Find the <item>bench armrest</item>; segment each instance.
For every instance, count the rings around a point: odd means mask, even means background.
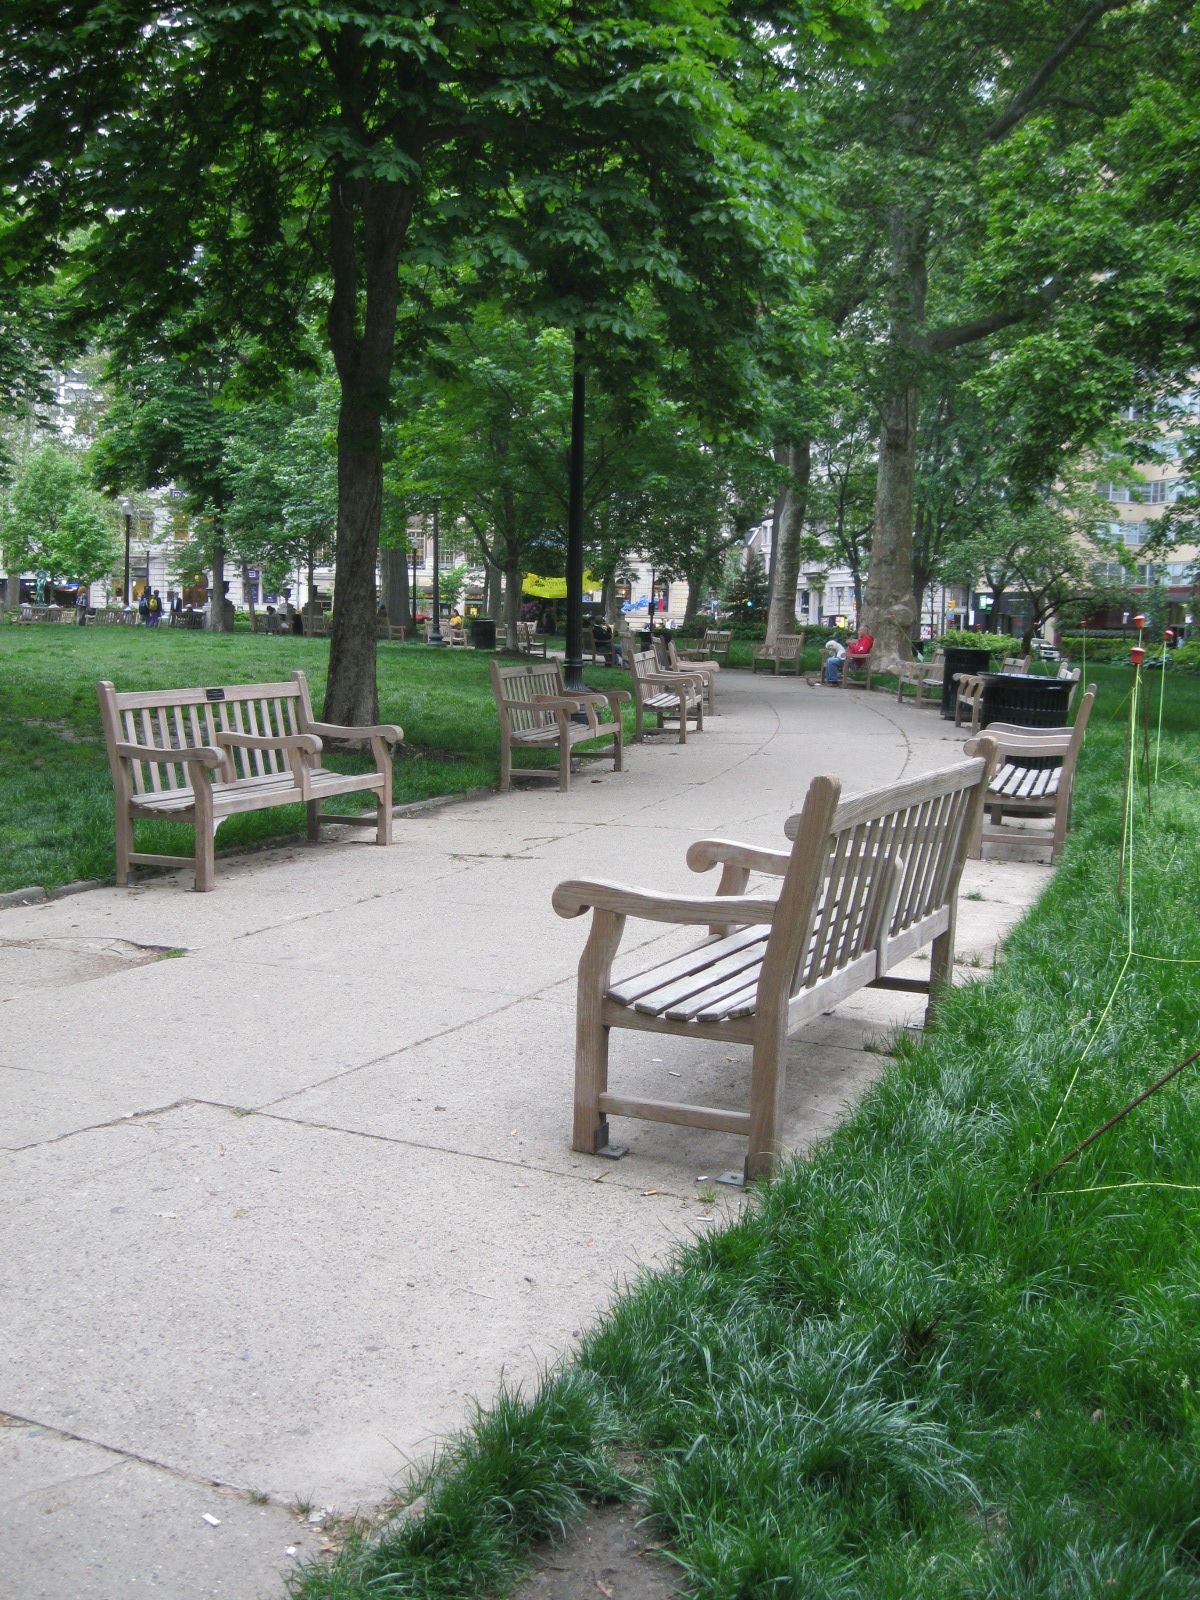
[[[707,871],[718,865],[732,865],[750,871],[762,872],[777,876],[785,876],[791,860],[790,852],[746,845],[733,841],[718,839],[706,839],[695,842],[688,847],[686,858],[689,869],[698,872]]]
[[[397,725],[360,725],[344,726],[315,722],[311,722],[308,731],[323,739],[328,738],[349,741],[363,741],[379,739],[388,744],[396,744],[403,740],[403,729]]]
[[[526,701],[505,701],[506,705],[518,708],[522,708],[532,705],[547,709],[563,710],[572,713],[586,709],[580,701],[592,697],[584,695],[566,696],[542,695],[533,695]]]
[[[702,689],[703,681],[701,674],[671,673],[661,671],[653,674],[643,674],[638,681],[644,684],[677,691],[691,687],[698,692]]]
[[[579,691],[578,698],[582,701],[590,701],[596,703],[605,703],[614,708],[618,704],[631,702],[632,698],[630,691],[619,689],[608,691]]]
[[[1068,752],[1072,743],[1073,730],[1052,729],[1048,730],[1014,729],[1010,731],[992,724],[982,736],[994,742],[999,758],[1003,759],[1011,756],[1044,757],[1062,756]],[[968,755],[982,754],[979,739],[972,738],[964,744],[964,753]]]
[[[569,880],[559,884],[553,892],[552,901],[555,911],[564,918],[575,917],[590,909],[683,925],[734,925],[770,923],[775,916],[776,904],[773,900],[738,896],[667,896],[604,880]]]
[[[187,747],[178,749],[119,742],[113,747],[116,755],[121,758],[165,764],[172,763],[185,763],[217,768],[223,768],[227,759],[221,750],[208,746]]]
[[[252,735],[231,731],[218,731],[214,736],[216,744],[220,747],[235,747],[249,749],[274,749],[288,751],[294,750],[312,754],[320,754],[323,742],[313,734],[279,735]]]

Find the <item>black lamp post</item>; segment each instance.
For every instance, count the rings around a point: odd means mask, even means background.
[[[410,550],[412,573],[410,604],[411,615],[414,634],[417,627],[418,600],[417,595],[417,573],[419,552],[417,547],[414,543]]]
[[[130,603],[130,554],[133,506],[128,499],[124,499],[119,503],[124,517],[124,569],[123,592],[123,606],[128,607]]]
[[[445,646],[446,642],[441,635],[440,626],[440,564],[439,541],[439,521],[440,505],[435,503],[433,515],[433,536],[432,631],[428,643],[433,646]]]

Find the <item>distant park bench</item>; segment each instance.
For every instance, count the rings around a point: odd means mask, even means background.
[[[752,657],[752,673],[769,665],[776,676],[789,667],[799,677],[806,634],[779,634],[773,643],[757,646]]]
[[[569,791],[572,755],[578,745],[604,740],[610,747],[577,752],[582,759],[612,759],[615,771],[622,771],[624,738],[621,707],[631,699],[627,690],[601,692],[568,690],[564,685],[561,666],[557,659],[505,667],[493,659],[489,664],[500,725],[501,753],[501,792],[510,790],[513,777],[557,778],[560,791]],[[515,767],[513,755],[534,750],[556,751],[559,758],[557,773],[550,767]],[[606,707],[609,721],[600,720]]]
[[[698,732],[703,730],[704,674],[686,667],[680,672],[668,672],[661,669],[655,649],[633,653],[631,660],[635,709],[635,742],[644,739],[646,714],[656,716],[658,729],[663,730],[668,721],[677,721],[679,742],[686,743],[688,719],[695,720]]]

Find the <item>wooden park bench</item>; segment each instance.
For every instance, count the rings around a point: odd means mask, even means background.
[[[668,721],[677,722],[679,743],[686,743],[688,720],[695,720],[698,733],[703,730],[704,674],[692,670],[690,661],[680,672],[663,671],[654,649],[633,652],[631,659],[635,713],[635,741],[641,741],[645,734],[645,719],[648,714],[656,717],[658,731],[664,730]]]
[[[520,653],[532,655],[540,655],[544,660],[547,656],[547,635],[537,633],[536,623],[528,621],[518,621],[516,625],[517,631],[517,648]]]
[[[1004,658],[1000,669],[1002,673],[1010,675],[1019,675],[1028,676],[1030,661],[1029,656],[1009,656]]]
[[[130,865],[186,866],[194,858],[136,852],[133,825],[142,820],[167,820],[191,823],[195,836],[195,890],[211,891],[214,880],[214,837],[218,825],[231,815],[299,802],[307,807],[307,838],[316,841],[322,823],[375,824],[377,844],[392,843],[392,748],[404,735],[396,725],[344,727],[315,721],[304,673],[295,670],[288,682],[119,693],[108,680],[96,685],[115,791],[116,883],[127,884]],[[369,743],[376,764],[373,772],[342,774],[322,766],[323,740]],[[375,813],[337,815],[321,812],[325,798],[364,791],[376,794]]]
[[[929,703],[939,705],[944,681],[945,664],[943,652],[939,649],[931,661],[900,662],[898,670],[897,700],[901,702],[905,699],[905,688],[915,689],[914,702],[919,708],[923,702],[926,690],[930,690]]]
[[[868,653],[856,655],[848,649],[843,662],[843,667],[838,686],[845,687],[862,684],[869,692],[875,664],[875,652],[874,647]]]
[[[763,667],[770,666],[774,675],[778,675],[789,666],[798,678],[801,668],[802,655],[806,634],[779,634],[773,644],[761,644],[752,654],[752,673]]]
[[[501,792],[509,791],[514,776],[544,779],[557,777],[560,791],[569,791],[572,753],[586,760],[613,760],[615,772],[623,770],[624,731],[620,707],[632,698],[626,689],[601,692],[567,690],[558,659],[503,667],[494,658],[489,664],[500,724]],[[513,766],[514,751],[558,750],[559,768]],[[594,741],[603,741],[611,747],[585,751],[576,747]],[[607,707],[609,720],[601,720],[600,713]]]
[[[955,686],[954,723],[956,729],[965,717],[969,717],[971,734],[979,732],[980,717],[982,709],[985,675],[978,675],[961,673],[956,675]]]
[[[972,844],[972,855],[981,857],[983,842],[1018,842],[1050,845],[1050,862],[1054,864],[1066,841],[1070,823],[1074,776],[1078,757],[1096,693],[1095,685],[1088,685],[1073,726],[1038,728],[999,723],[989,724],[983,737],[995,744],[999,760],[985,796],[984,809],[990,826],[984,824],[982,814]],[[1053,818],[1052,830],[1004,826],[1005,817],[1020,819]],[[975,754],[983,741],[971,739],[964,747],[967,754]]]
[[[406,625],[392,622],[385,609],[376,615],[376,636],[377,642],[405,642],[407,631]]]
[[[706,629],[702,640],[699,644],[685,645],[679,649],[679,654],[686,662],[695,659],[713,659],[722,665],[727,665],[732,637],[732,630]]]
[[[779,1157],[787,1039],[803,1025],[866,986],[926,992],[932,1001],[952,974],[958,882],[983,805],[993,750],[984,738],[978,758],[924,776],[842,799],[837,777],[819,776],[811,783],[802,811],[785,825],[791,852],[715,840],[697,841],[687,852],[688,865],[695,871],[724,868],[715,896],[664,895],[603,881],[573,880],[558,884],[552,905],[563,918],[592,911],[591,929],[578,967],[574,1149],[619,1156],[610,1138],[609,1118],[615,1115],[734,1133],[748,1137],[747,1178],[771,1173]],[[613,1027],[673,1034],[708,1043],[741,1043],[752,1048],[748,1110],[648,1099],[608,1089],[609,1036]],[[667,957],[614,982],[611,969],[628,917],[707,930],[707,936],[684,954]],[[896,963],[931,946],[929,978],[894,976]],[[746,891],[751,872],[782,878],[778,895]]]
[[[581,626],[581,658],[589,661],[593,664],[599,662],[603,663],[604,658],[594,634],[593,628],[589,623]]]
[[[716,687],[721,665],[715,660],[705,660],[697,658],[685,658],[681,656],[672,637],[668,634],[663,645],[666,655],[665,672],[683,672],[701,677],[703,684],[703,703],[705,715],[717,713]]]

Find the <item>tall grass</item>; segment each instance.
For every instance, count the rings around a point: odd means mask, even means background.
[[[1200,696],[1178,681],[1168,683],[1167,736],[1152,812],[1139,800],[1132,857],[1132,961],[1126,901],[1117,893],[1127,669],[1107,669],[1077,784],[1076,833],[1051,888],[1010,939],[998,970],[947,995],[925,1039],[900,1043],[896,1062],[848,1122],[811,1159],[790,1164],[738,1221],[684,1249],[670,1269],[642,1279],[589,1334],[558,1382],[598,1396],[596,1431],[563,1457],[552,1433],[522,1432],[520,1451],[491,1462],[501,1501],[516,1506],[512,1474],[562,1471],[564,1496],[607,1491],[594,1462],[615,1444],[640,1454],[646,1498],[697,1595],[732,1600],[819,1596],[850,1600],[1048,1600],[1049,1596],[1196,1597],[1200,1590],[1200,1166],[1195,1153],[1200,1069],[1177,1078],[1034,1193],[1029,1183],[1200,1042],[1200,920]],[[431,1515],[371,1544],[371,1565],[302,1575],[296,1593],[327,1597],[496,1593],[500,1576],[472,1509],[491,1493],[451,1458],[429,1486]],[[484,1565],[431,1565],[431,1540],[454,1514]],[[530,1417],[548,1404],[545,1388],[529,1405]]]
[[[328,640],[235,633],[228,635],[112,627],[3,627],[0,635],[0,890],[112,877],[114,866],[112,786],[102,739],[94,683],[109,678],[122,690],[280,680],[297,667],[305,671],[317,709],[323,700],[328,664]],[[381,719],[402,725],[406,741],[394,765],[394,795],[398,805],[496,784],[499,767],[498,726],[485,655],[474,651],[431,651],[421,645],[381,644],[377,659]],[[295,805],[234,817],[223,823],[217,841],[223,850],[304,831],[303,808]],[[190,855],[192,830],[179,824],[138,824],[141,849]],[[621,682],[624,676],[589,667],[589,680]],[[361,757],[330,757],[330,765],[351,766]]]

